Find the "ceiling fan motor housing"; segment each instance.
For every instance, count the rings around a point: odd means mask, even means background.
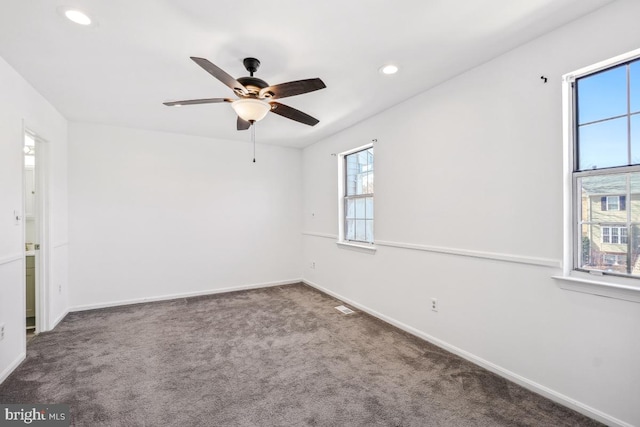
[[[261,91],[259,90],[269,86],[268,83],[261,79],[254,77],[241,77],[236,80],[240,83],[248,90],[250,94],[257,96],[259,93]]]

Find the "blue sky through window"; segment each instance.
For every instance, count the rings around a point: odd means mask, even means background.
[[[630,65],[630,82],[631,104],[631,113],[640,112],[640,61],[636,61]]]
[[[621,115],[627,113],[627,88],[626,67],[622,66],[587,77],[578,80],[578,125]]]
[[[577,80],[578,145],[578,169],[583,170],[640,164],[640,114],[633,114],[640,112],[640,59],[630,64],[624,64]]]

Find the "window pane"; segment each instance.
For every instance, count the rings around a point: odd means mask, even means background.
[[[605,203],[607,198],[614,195],[618,197],[626,194],[627,190],[627,174],[614,174],[612,175],[604,175],[583,177],[579,181],[583,202],[588,198],[590,202],[587,211],[583,206],[582,215],[583,221],[601,220],[604,219],[610,220],[612,219],[603,217],[600,215],[607,215],[606,209],[602,210],[602,200],[604,197]],[[640,185],[640,174],[630,174],[632,178],[631,182],[633,186],[634,180],[638,180]],[[615,212],[614,215],[622,214],[625,219],[623,222],[626,222],[626,215],[623,210],[622,212]]]
[[[345,169],[346,167],[345,191],[346,195],[356,195],[357,180],[358,170],[357,158],[356,154],[346,155],[346,160]]]
[[[365,193],[372,194],[374,193],[374,174],[373,172],[369,172],[367,175],[367,185],[365,189],[364,188]]]
[[[627,174],[610,175],[590,176],[578,179],[578,189],[580,196],[580,215],[582,235],[579,242],[580,252],[581,268],[585,269],[608,270],[615,264],[613,256],[626,252],[626,245],[619,244],[620,232],[620,226],[624,227],[627,220],[627,211],[618,209],[611,210],[612,201],[617,201],[620,208],[620,196],[627,194]],[[619,261],[615,269],[624,268],[626,264],[621,266]],[[610,271],[621,272],[617,270]]]
[[[356,183],[355,176],[347,176],[346,178],[345,193],[347,196],[351,196],[356,194]]]
[[[364,219],[366,218],[365,211],[365,199],[363,198],[358,198],[360,199],[355,199],[355,218],[360,219]]]
[[[582,221],[606,225],[615,224],[626,224],[627,218],[627,214],[626,209],[621,211],[620,200],[620,196],[626,194],[627,190],[627,174],[617,174],[615,175],[608,175],[584,177],[580,180],[581,186],[581,202],[582,206],[581,213]],[[604,196],[604,194],[617,194],[618,196]],[[618,201],[618,204],[609,203],[614,200]]]
[[[591,226],[587,225],[583,225],[582,228],[581,238],[579,246],[579,253],[580,255],[578,264],[578,268],[587,269],[591,268],[591,241],[592,237]]]
[[[640,112],[640,59],[630,64],[630,82],[631,104],[631,112]]]
[[[347,170],[352,174],[356,174],[358,171],[357,167],[358,161],[357,155],[355,154],[351,154],[346,156],[347,162]]]
[[[369,219],[373,219],[374,217],[374,200],[372,197],[368,197],[365,199],[366,207],[365,205],[366,213],[366,218]]]
[[[347,175],[345,179],[345,193],[347,196],[351,196],[356,194],[356,176],[354,175]]]
[[[623,65],[609,70],[586,77],[577,80],[578,96],[578,124],[581,124],[625,114],[627,113],[627,85],[626,66]]]
[[[351,199],[347,199],[345,202],[345,215],[347,219],[351,219],[355,218],[355,200]]]
[[[362,241],[366,241],[366,221],[362,220],[356,220],[355,240]]]
[[[359,195],[373,193],[373,173],[367,172],[356,175],[356,194]]]
[[[611,230],[611,243],[619,243],[619,229],[616,227],[612,227]]]
[[[640,164],[640,114],[636,114],[638,115],[631,116],[631,157],[632,155],[631,164]],[[640,97],[640,92],[637,96]]]
[[[371,220],[367,220],[366,223],[366,241],[373,243],[374,239],[373,230],[373,226],[374,222]]]
[[[346,221],[345,222],[345,239],[348,240],[355,240],[355,221],[353,220],[348,220]]]
[[[630,195],[626,203],[626,207],[629,212],[630,220],[629,228],[627,231],[629,245],[631,249],[630,272],[633,275],[640,275],[640,173],[634,173],[629,176]]]
[[[359,172],[362,173],[368,172],[370,169],[369,155],[368,150],[365,150],[358,153]]]
[[[356,186],[356,195],[360,195],[364,193],[363,188],[365,185],[366,175],[360,174],[358,174],[356,178],[357,179]]]
[[[364,173],[359,175],[359,181],[357,190],[357,194],[364,194],[368,193],[368,173]]]
[[[631,275],[640,275],[640,225],[636,224],[632,224],[630,228],[631,245]]]
[[[601,252],[599,260],[599,265],[600,269],[610,272],[622,273],[623,274],[627,272],[626,263],[627,259],[626,252],[615,253],[611,252]]]
[[[598,225],[583,225],[582,232],[580,250],[580,268],[588,270],[601,270],[623,274],[627,274],[627,245],[620,243],[608,243],[609,238],[603,234],[609,232],[619,234],[622,228],[612,227],[601,227]],[[612,235],[610,239],[617,241],[618,235]]]
[[[588,270],[593,269],[621,274],[640,275],[640,172],[585,177],[578,180],[578,189],[580,193],[580,223],[581,235],[578,243],[580,268]],[[608,209],[617,206],[612,201],[617,201],[619,210]],[[628,259],[628,250],[633,251]]]
[[[583,170],[628,165],[627,140],[627,118],[621,118],[579,127],[578,132],[578,140],[579,170]]]

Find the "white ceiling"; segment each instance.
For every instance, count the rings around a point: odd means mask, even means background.
[[[68,119],[244,141],[250,140],[249,131],[237,132],[235,115],[229,103],[175,107],[162,106],[163,101],[216,97],[233,97],[232,91],[190,60],[190,56],[205,57],[235,77],[248,75],[241,62],[244,57],[255,56],[263,63],[256,75],[271,84],[320,76],[328,88],[280,101],[320,119],[314,128],[271,114],[256,125],[257,142],[302,147],[318,141],[540,35],[613,1],[607,0],[325,0],[312,2],[296,0],[257,1],[169,0],[2,0],[0,18],[0,55],[25,78]],[[57,9],[64,5],[82,9],[99,23],[95,27],[82,27],[65,20]],[[377,69],[391,61],[401,67],[398,75],[383,76]]]

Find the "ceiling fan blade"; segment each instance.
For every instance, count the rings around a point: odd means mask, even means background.
[[[248,90],[240,83],[234,78],[223,70],[212,63],[206,59],[197,57],[189,57],[196,63],[213,76],[233,90],[234,92],[242,94],[248,94]]]
[[[270,102],[271,108],[271,112],[301,123],[306,124],[310,126],[314,126],[320,121],[313,117],[296,109],[280,103],[276,102]]]
[[[237,119],[237,129],[238,131],[242,130],[246,130],[250,128],[251,124],[250,122],[246,121],[239,117]]]
[[[320,78],[315,78],[303,80],[293,81],[267,87],[260,90],[260,98],[264,97],[274,99],[288,97],[306,93],[325,88],[327,87]]]
[[[167,106],[180,106],[184,105],[205,104],[215,103],[228,102],[233,102],[233,99],[223,98],[209,98],[207,99],[202,99],[188,100],[178,101],[164,102],[163,104]]]

